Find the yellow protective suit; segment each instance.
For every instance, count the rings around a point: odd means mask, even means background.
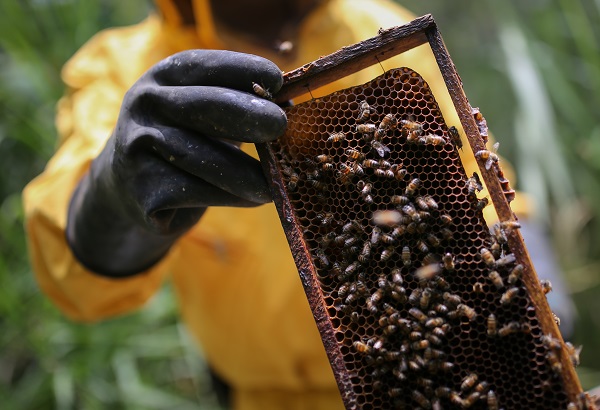
[[[283,56],[274,49],[260,49],[230,33],[216,32],[207,0],[193,0],[196,27],[185,26],[170,0],[157,1],[161,12],[134,26],[103,31],[90,40],[64,67],[62,76],[69,90],[58,104],[57,126],[61,137],[57,151],[42,174],[25,188],[24,197],[31,260],[40,287],[73,320],[91,322],[126,313],[143,305],[169,275],[177,292],[183,317],[215,371],[232,386],[234,409],[335,409],[343,406],[275,209],[272,204],[253,209],[210,208],[195,227],[179,240],[165,259],[146,272],[126,279],[109,279],[87,271],[74,257],[65,240],[67,208],[72,191],[104,144],[116,122],[121,101],[125,93],[148,68],[169,55],[189,48],[220,48],[257,54],[271,59],[285,72],[376,34],[378,29],[403,24],[413,19],[413,15],[387,0],[332,0],[324,2],[301,22],[292,57]],[[434,89],[443,85],[430,50],[422,47],[383,63],[386,69],[406,65],[420,73]],[[382,73],[377,66],[346,79],[342,87],[363,83]],[[448,95],[435,94],[449,123],[458,125]]]

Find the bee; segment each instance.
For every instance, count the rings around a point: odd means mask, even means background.
[[[420,123],[410,120],[400,120],[400,124],[406,132],[407,138],[407,142],[411,143],[415,143],[419,141],[419,137],[423,134],[423,127]]]
[[[430,318],[425,321],[425,327],[430,328],[435,328],[443,325],[444,323],[444,319],[439,317],[434,317],[436,318]]]
[[[449,310],[448,309],[445,305],[440,303],[436,303],[433,307],[434,311],[438,314],[442,315],[446,315],[447,314]],[[442,330],[443,332],[443,329],[439,329]]]
[[[364,155],[360,152],[352,148],[348,148],[346,151],[347,157],[353,160],[362,160],[364,157]]]
[[[447,214],[442,214],[441,216],[440,214],[440,219],[443,224],[447,226],[451,226],[452,224],[452,217]]]
[[[351,275],[356,272],[356,271],[360,266],[360,262],[356,261],[355,261],[346,267],[344,271],[345,275]]]
[[[358,352],[362,354],[370,354],[373,352],[373,348],[365,343],[364,343],[360,341],[354,341],[353,346],[357,352]]]
[[[551,334],[546,334],[548,335],[543,335],[539,338],[547,348],[551,350],[560,351],[562,347],[561,346],[560,341],[552,336]]]
[[[489,383],[485,381],[481,381],[475,386],[474,391],[479,392],[477,393],[483,394],[487,393],[489,390]]]
[[[476,311],[472,308],[465,304],[459,304],[457,307],[457,311],[459,315],[466,317],[469,321],[473,321],[476,316]]]
[[[342,132],[336,132],[338,133],[333,133],[328,137],[327,142],[336,144],[342,141],[345,141],[346,139],[346,135]]]
[[[357,121],[362,122],[368,120],[371,114],[371,108],[367,102],[366,101],[362,101],[359,106],[359,110],[358,117]]]
[[[452,305],[458,305],[462,302],[460,297],[457,295],[452,294],[448,292],[444,292],[442,296],[443,300],[444,300]]]
[[[423,265],[427,265],[437,263],[435,264],[439,263],[439,259],[437,255],[432,253],[427,253],[423,259]]]
[[[496,265],[496,261],[494,257],[490,251],[486,248],[481,248],[480,253],[481,257],[485,264],[489,267],[493,267]]]
[[[383,158],[387,153],[391,152],[390,148],[385,145],[379,141],[375,139],[371,141],[371,147],[376,151],[379,156]]]
[[[501,244],[506,244],[508,241],[505,231],[502,228],[500,223],[497,223],[492,226],[491,231],[492,234],[496,241]]]
[[[467,396],[463,401],[465,408],[469,408],[472,406],[480,399],[481,395],[479,392],[473,392]]]
[[[401,255],[404,266],[409,266],[412,264],[411,259],[411,254],[410,249],[408,246],[404,246],[402,250],[402,251]]]
[[[508,277],[508,283],[512,285],[516,284],[516,283],[521,277],[522,273],[524,269],[523,265],[519,264],[513,268]]]
[[[380,261],[387,261],[391,257],[394,252],[394,247],[392,246],[388,247],[386,247],[381,253],[380,257]]]
[[[380,227],[376,226],[372,229],[371,238],[370,240],[372,245],[376,245],[379,243],[381,236],[382,232]]]
[[[440,398],[447,398],[451,396],[452,390],[448,387],[442,386],[444,387],[439,387],[435,389],[435,395]]]
[[[357,185],[361,191],[361,196],[363,196],[363,198],[368,195],[369,195],[372,189],[372,184],[370,183],[364,183],[364,181],[359,181],[359,182]]]
[[[574,402],[570,402],[567,406],[567,410],[579,410],[579,408]]]
[[[359,239],[355,236],[349,236],[351,237],[347,237],[344,242],[344,247],[349,248],[353,246],[358,240]]]
[[[289,176],[289,180],[287,185],[288,189],[288,190],[293,192],[297,190],[297,185],[300,179],[298,175],[299,174],[293,173]]]
[[[417,288],[412,291],[408,299],[410,303],[414,305],[418,305],[420,304],[420,300],[423,290],[419,288]]]
[[[426,235],[427,242],[432,246],[435,247],[439,247],[441,244],[441,240],[436,236],[430,233]]]
[[[481,150],[475,153],[475,157],[480,159],[486,160],[485,165],[485,170],[489,170],[494,163],[498,163],[499,159],[497,152],[499,146],[499,142],[496,142],[493,146],[492,151],[486,150]]]
[[[368,168],[375,168],[379,167],[379,163],[377,160],[371,159],[365,159],[362,163],[363,167]]]
[[[566,347],[571,361],[574,367],[575,367],[579,366],[580,362],[580,354],[583,346],[580,346],[576,348],[573,344],[569,342],[565,342]]]
[[[391,114],[388,114],[384,116],[384,117],[379,125],[379,126],[376,132],[375,137],[377,139],[382,137],[386,134],[388,130],[392,130],[398,127],[398,122],[395,116]]]
[[[419,187],[421,182],[418,178],[413,178],[407,186],[406,191],[405,189],[405,194],[408,198],[414,195]]]
[[[515,299],[519,292],[519,288],[517,287],[513,287],[509,289],[501,296],[500,302],[502,305],[506,305],[510,303]]]
[[[553,312],[551,312],[552,314],[553,319],[557,326],[560,326],[561,322],[560,318]]]
[[[253,82],[252,83],[252,87],[255,94],[263,98],[270,100],[272,99],[272,94],[266,89],[262,86],[257,83]]]
[[[407,204],[402,207],[402,211],[409,216],[412,220],[416,222],[420,222],[421,219],[419,214],[411,203]]]
[[[437,345],[435,346],[439,346],[444,342],[439,337],[433,334],[430,334],[428,337],[428,341],[432,344]],[[436,328],[434,329],[438,329],[440,328]]]
[[[326,184],[321,181],[317,179],[308,179],[308,183],[313,187],[318,190],[323,191],[327,188]]]
[[[365,134],[369,134],[375,132],[377,128],[375,124],[369,124],[371,123],[367,124],[359,124],[356,126],[356,130],[358,133]]]
[[[428,253],[429,251],[429,247],[423,241],[419,241],[417,244],[417,248],[420,252],[424,253]]]
[[[408,174],[408,172],[406,169],[400,168],[399,167],[394,170],[391,171],[395,172],[395,179],[399,181],[401,181],[405,179]]]
[[[332,161],[332,159],[329,155],[323,154],[319,155],[316,158],[319,163],[328,163]]]
[[[425,265],[419,268],[414,272],[414,276],[421,282],[433,279],[436,275],[440,273],[441,267],[439,263],[433,263],[428,265]]]
[[[504,284],[502,279],[500,275],[497,271],[491,271],[488,275],[489,278],[494,285],[498,290],[500,290],[504,288]]]
[[[350,318],[351,322],[355,323],[359,323],[360,321],[360,316],[358,312],[354,311],[353,311],[350,316]]]
[[[489,390],[487,394],[487,401],[488,409],[491,410],[499,410],[497,396],[493,390]]]
[[[441,362],[439,366],[439,369],[443,371],[450,371],[454,368],[454,364],[450,362]]]
[[[479,191],[483,190],[483,186],[479,177],[477,173],[475,171],[472,176],[467,180],[466,184],[468,196],[472,197],[475,196],[476,192],[481,192]]]
[[[331,224],[334,220],[334,217],[332,213],[320,213],[318,214],[317,215],[317,219],[321,221],[321,225],[323,226],[327,226]]]
[[[396,239],[392,236],[388,234],[383,233],[381,237],[381,241],[385,244],[391,245],[396,243]]]
[[[423,350],[429,347],[429,341],[427,340],[421,340],[411,344],[411,348],[414,350]]]
[[[391,201],[394,205],[399,206],[403,206],[409,203],[410,201],[408,197],[400,195],[394,195],[391,197]]]
[[[406,231],[406,225],[400,225],[396,227],[395,227],[390,234],[392,237],[397,238],[400,236],[404,235]],[[403,222],[405,222],[404,219]]]
[[[454,258],[452,254],[450,253],[446,253],[442,258],[443,268],[450,272],[454,271],[455,267]]]
[[[423,313],[422,311],[417,308],[414,308],[414,307],[409,310],[409,314],[422,323],[426,322],[428,320],[428,316]]]
[[[450,136],[450,138],[453,143],[457,148],[458,149],[462,149],[462,141],[458,130],[455,126],[451,126],[450,128],[449,126],[448,132]]]
[[[509,231],[516,229],[520,229],[521,227],[520,223],[516,221],[505,221],[500,223],[502,228],[503,229]]]
[[[521,329],[521,325],[519,322],[513,321],[503,326],[499,329],[498,334],[501,337],[505,337],[520,331]]]
[[[548,280],[541,280],[540,283],[542,289],[544,294],[547,294],[552,291],[552,285],[550,281]]]
[[[486,196],[485,198],[478,199],[475,205],[475,209],[478,211],[482,211],[485,207],[489,205],[489,200]]]
[[[322,266],[323,267],[329,267],[330,265],[329,259],[327,257],[324,252],[321,248],[317,248],[316,251],[316,255]]]
[[[358,257],[359,262],[364,263],[365,263],[369,260],[371,252],[371,249],[372,245],[370,241],[365,241],[363,245],[362,251],[360,253]]]
[[[443,137],[432,134],[428,134],[426,135],[421,137],[420,139],[424,144],[429,145],[436,146],[441,145],[445,145],[446,141]]]
[[[413,390],[412,393],[412,397],[415,402],[420,406],[423,408],[427,409],[431,408],[431,403],[427,398],[427,397],[417,390]]]
[[[344,163],[340,163],[340,169],[337,173],[337,177],[339,178],[342,183],[346,185],[351,177],[355,175],[355,173],[352,168],[352,167]]]
[[[402,285],[403,283],[403,279],[401,274],[401,270],[398,268],[396,268],[391,271],[392,281],[395,285]]]
[[[367,299],[367,309],[371,312],[375,314],[378,311],[377,307],[377,303],[382,299],[384,292],[382,289],[377,289],[371,296],[371,297]]]
[[[432,295],[432,291],[428,288],[425,288],[421,294],[421,296],[419,302],[420,308],[424,310],[429,306],[431,299]]]
[[[487,332],[488,336],[493,337],[497,335],[497,320],[494,314],[490,314],[488,317],[487,322]]]
[[[546,358],[552,370],[556,375],[560,376],[562,372],[562,365],[556,352],[552,351],[550,351],[546,353]]]
[[[496,266],[499,267],[504,267],[508,265],[510,265],[516,262],[516,258],[514,254],[511,253],[501,258],[496,261]]]
[[[422,333],[418,331],[413,331],[409,333],[409,339],[413,341],[417,341],[421,339],[422,337]]]

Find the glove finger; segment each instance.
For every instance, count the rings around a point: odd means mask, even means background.
[[[149,111],[153,114],[151,118],[158,118],[169,125],[194,131],[207,136],[218,138],[225,138],[243,142],[264,142],[273,140],[282,135],[287,125],[287,119],[284,111],[276,104],[247,93],[225,88],[196,86],[183,88],[171,87],[152,87],[148,89],[138,107],[134,111],[140,113],[139,122],[147,121]]]
[[[163,162],[168,163],[170,169],[176,169],[184,173],[182,177],[200,179],[206,182],[200,188],[206,189],[203,205],[250,206],[270,202],[271,196],[260,162],[243,152],[236,145],[208,137],[203,137],[187,131],[169,127],[146,129],[146,133],[152,140],[153,154],[158,154]],[[139,143],[130,146],[130,154],[135,156],[138,149],[148,150],[148,145],[144,138],[138,138]],[[164,181],[172,178],[169,174],[159,175]],[[149,168],[148,173],[159,172]],[[216,195],[213,203],[211,196]]]
[[[198,85],[226,87],[248,92],[253,92],[253,83],[257,83],[274,95],[281,88],[283,79],[281,70],[270,60],[255,55],[230,51],[218,50],[187,50],[174,55],[160,62],[149,73],[159,85],[170,86],[191,86]]]

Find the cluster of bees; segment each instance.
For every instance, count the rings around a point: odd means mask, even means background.
[[[307,212],[298,217],[299,225],[312,234],[307,241],[319,279],[327,294],[331,297],[345,335],[344,343],[354,357],[345,359],[362,362],[361,377],[371,379],[374,392],[393,408],[429,409],[485,407],[494,410],[500,409],[497,392],[503,389],[480,373],[462,368],[448,353],[449,340],[467,326],[485,323],[487,334],[481,335],[493,344],[511,337],[536,337],[527,319],[518,319],[513,313],[527,293],[520,281],[524,268],[509,250],[507,236],[512,230],[521,228],[516,221],[499,222],[493,226],[482,247],[474,248],[476,269],[484,273],[467,296],[453,289],[453,277],[474,263],[447,251],[455,246],[457,225],[444,200],[431,190],[422,175],[417,175],[387,146],[389,141],[404,143],[408,149],[446,150],[450,143],[456,150],[462,147],[458,129],[451,127],[440,135],[427,131],[427,127],[408,115],[379,114],[365,101],[361,101],[356,112],[354,124],[326,135],[326,148],[292,156],[281,150],[280,168],[289,193],[306,192],[318,202],[314,215]],[[488,204],[488,198],[477,198],[483,187],[480,177],[476,173],[464,179],[461,193],[478,215]],[[491,151],[483,150],[476,153],[488,170],[494,167],[502,185],[504,177],[498,163],[497,144]],[[496,292],[493,312],[480,310],[472,300],[489,288]],[[545,342],[549,367],[557,374],[562,371],[555,344]],[[331,200],[342,189],[352,215],[341,212]],[[502,187],[509,202],[514,195],[506,179]],[[578,362],[579,349],[570,346],[571,361]],[[543,285],[548,292],[552,285]]]

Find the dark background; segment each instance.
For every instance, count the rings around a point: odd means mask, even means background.
[[[218,409],[208,382],[203,358],[179,321],[168,283],[142,312],[93,326],[67,322],[40,292],[29,267],[24,236],[21,191],[26,183],[40,173],[55,147],[54,108],[64,89],[59,77],[62,64],[100,28],[136,23],[146,16],[153,3],[147,0],[87,0],[3,0],[0,4],[0,396],[2,409],[165,409]],[[592,0],[468,1],[400,1],[417,15],[433,13],[462,80],[471,105],[480,107],[500,145],[500,153],[516,167],[519,187],[537,199],[537,216],[552,242],[553,251],[578,310],[572,342],[584,346],[578,371],[585,389],[600,384],[599,316],[600,308],[600,124],[600,2]]]

